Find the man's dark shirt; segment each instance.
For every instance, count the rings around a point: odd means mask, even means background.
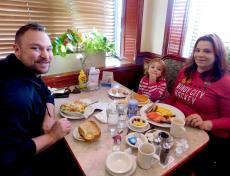
[[[32,71],[22,64],[22,62],[16,58],[15,54],[10,54],[6,59],[0,60],[0,169],[0,174],[2,168],[10,172],[15,168],[21,168],[25,165],[27,165],[34,156],[36,152],[36,148],[35,144],[32,139],[42,134],[42,124],[44,117],[46,109],[46,102],[54,103],[53,97],[51,96],[50,92],[40,77],[36,77]]]

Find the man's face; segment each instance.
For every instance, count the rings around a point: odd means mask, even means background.
[[[15,53],[17,57],[23,64],[29,68],[36,74],[43,74],[48,72],[49,71],[50,63],[53,58],[52,47],[50,40],[48,36],[45,32],[40,31],[28,30],[21,36],[19,42],[14,45]]]

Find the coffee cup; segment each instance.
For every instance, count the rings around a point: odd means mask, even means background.
[[[179,118],[176,118],[172,119],[171,123],[170,134],[175,137],[178,138],[180,138],[184,137],[185,133],[186,130],[184,126],[185,126],[185,119]]]
[[[155,154],[156,150],[155,146],[149,143],[142,143],[138,148],[137,162],[140,167],[144,169],[148,169],[150,168],[159,161],[159,157],[156,153]]]

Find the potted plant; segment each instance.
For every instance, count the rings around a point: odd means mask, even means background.
[[[101,52],[108,53],[114,53],[114,44],[108,40],[108,38],[103,34],[99,32],[94,29],[93,31],[85,35],[83,39],[82,46],[82,50],[87,54],[93,54]]]
[[[108,40],[108,38],[101,33],[94,30],[86,34],[83,34],[77,30],[68,29],[67,31],[52,40],[53,54],[56,56],[61,55],[59,56],[68,58],[64,60],[62,59],[56,59],[52,64],[51,70],[58,70],[69,71],[73,71],[74,68],[79,69],[79,67],[84,70],[88,67],[101,67],[105,65],[105,53],[109,53],[114,54],[114,44]],[[80,60],[80,64],[79,63]]]
[[[82,39],[82,35],[78,30],[74,31],[76,30],[67,29],[67,32],[65,32],[59,36],[58,36],[53,40],[52,41],[53,54],[56,55],[60,55],[64,57],[66,56],[66,54],[74,53],[78,52],[78,51],[81,47]]]

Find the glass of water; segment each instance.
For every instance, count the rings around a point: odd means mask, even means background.
[[[112,104],[109,104],[106,110],[107,115],[108,129],[109,133],[110,131],[111,136],[112,136],[116,135],[117,131],[118,117],[118,113],[116,108],[116,104],[114,103],[110,103]]]
[[[118,122],[117,127],[118,129],[122,129],[126,128],[127,125],[126,124],[127,114],[128,108],[127,104],[120,103],[119,102],[116,106],[118,114]]]

